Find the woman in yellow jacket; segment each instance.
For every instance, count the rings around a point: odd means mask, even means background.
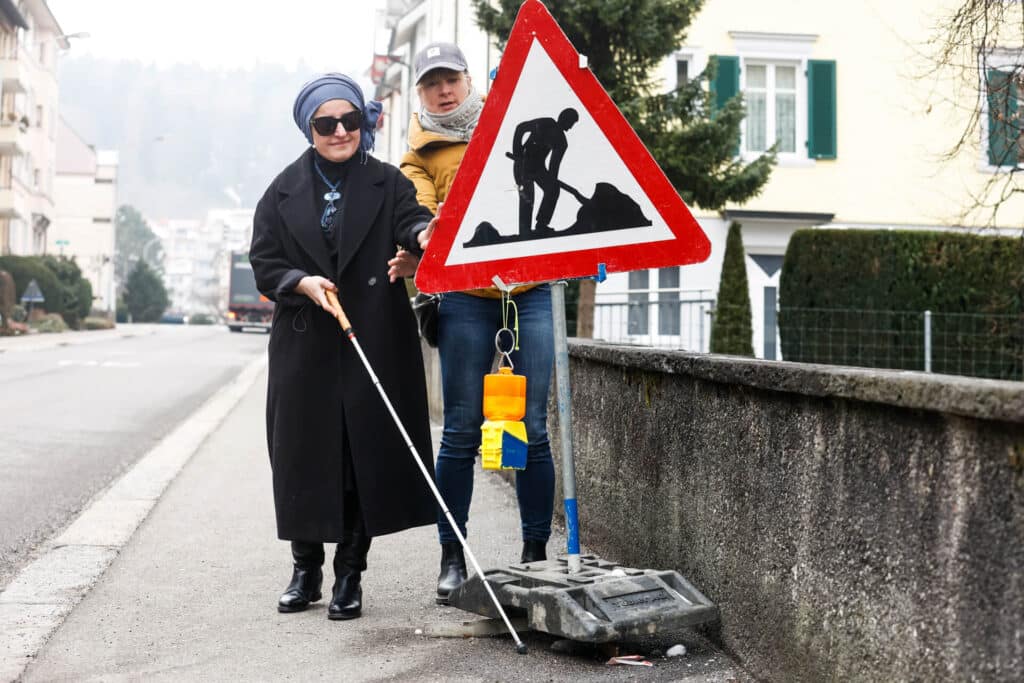
[[[481,441],[483,376],[491,370],[495,352],[495,335],[503,326],[502,301],[496,288],[444,294],[439,307],[438,343],[444,404],[444,427],[436,465],[436,482],[460,529],[465,535],[472,492],[475,461]],[[421,110],[411,116],[408,138],[410,148],[401,161],[400,169],[415,185],[418,201],[436,214],[440,204],[445,200],[483,107],[483,98],[473,87],[464,55],[458,47],[447,42],[427,45],[413,60]],[[553,337],[550,289],[547,285],[520,288],[512,293],[518,310],[519,349],[511,354],[516,372],[527,376],[527,406],[524,420],[528,438],[527,467],[516,474],[516,490],[520,513],[523,544],[520,562],[546,560],[546,544],[549,539],[554,495],[554,473],[546,423],[548,395],[553,364]],[[439,514],[438,523],[442,554],[436,601],[446,605],[450,591],[466,579],[466,566],[461,546],[443,514]],[[434,224],[420,235],[420,246],[426,249]]]

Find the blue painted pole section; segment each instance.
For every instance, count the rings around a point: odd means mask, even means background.
[[[566,517],[566,526],[569,533],[567,548],[569,573],[578,573],[581,566],[579,550],[578,519],[577,512],[575,474],[571,424],[571,395],[569,381],[569,367],[565,310],[565,281],[551,283],[554,338],[555,374],[557,392],[557,401],[559,416],[559,438],[561,450],[563,489]]]
[[[564,502],[567,531],[567,549],[569,555],[580,555],[577,504],[576,499],[566,499]]]

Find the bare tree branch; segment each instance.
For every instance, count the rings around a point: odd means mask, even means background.
[[[938,87],[933,96],[941,103],[965,114],[963,128],[940,158],[948,163],[965,154],[977,157],[979,149],[990,154],[990,164],[1000,169],[991,173],[979,189],[968,189],[969,200],[960,214],[960,221],[969,225],[972,217],[985,216],[985,227],[999,225],[1000,210],[1009,199],[1023,190],[1019,173],[1024,155],[1023,107],[1018,104],[1024,93],[1024,14],[1019,0],[964,0],[952,15],[933,28],[927,51],[930,67],[926,74],[946,88]],[[991,126],[998,126],[999,133],[1007,142],[1002,149],[989,149],[989,140],[984,138]],[[1016,217],[1014,223],[1023,223]]]

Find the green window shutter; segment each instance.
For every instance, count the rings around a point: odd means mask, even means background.
[[[837,159],[837,110],[836,87],[836,62],[832,60],[809,60],[807,73],[808,83],[808,157],[815,159]]]
[[[715,78],[710,84],[712,99],[712,119],[718,110],[724,107],[727,102],[739,93],[739,79],[740,73],[738,56],[732,56],[716,55],[711,58],[717,61],[717,70]],[[739,156],[741,139],[737,137],[736,144],[733,152],[733,156]]]
[[[713,98],[713,111],[720,109],[739,92],[739,58],[735,56],[728,56],[716,55],[711,58],[717,60],[717,72],[714,80],[710,85]]]
[[[1017,120],[1017,94],[1012,74],[994,69],[988,71],[987,88],[988,112],[988,155],[989,163],[995,166],[1016,165],[1017,157],[1015,152],[1019,135]]]

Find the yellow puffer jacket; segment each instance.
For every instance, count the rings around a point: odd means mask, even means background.
[[[412,181],[416,189],[418,202],[436,215],[438,204],[444,202],[466,150],[468,143],[459,139],[423,129],[416,113],[412,113],[409,124],[408,141],[409,150],[403,156],[400,163],[400,171]],[[469,290],[465,293],[491,298],[500,298],[500,291],[495,288]],[[514,294],[525,291],[535,285],[527,285],[512,289]]]
[[[415,186],[419,203],[430,209],[432,213],[437,214],[438,204],[445,200],[465,152],[468,143],[459,139],[423,129],[416,113],[412,113],[409,125],[408,140],[409,150],[404,155],[400,163],[400,170]]]

